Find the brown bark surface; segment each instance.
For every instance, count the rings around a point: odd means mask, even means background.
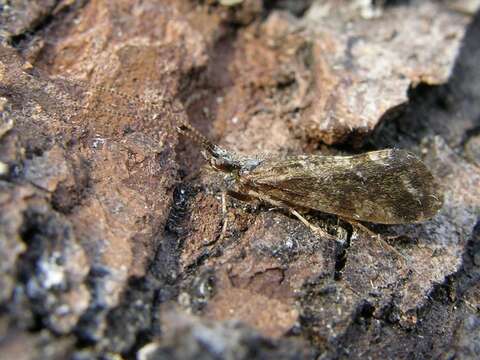
[[[269,1],[265,0],[223,1],[92,0],[88,1],[0,1],[0,217],[0,355],[10,359],[76,358],[178,359],[329,358],[480,358],[479,282],[480,278],[480,66],[480,18],[475,1],[383,1],[374,5],[364,1]],[[437,216],[422,224],[387,226],[365,224],[380,237],[372,236],[331,215],[310,211],[308,220],[336,235],[338,242],[320,238],[287,212],[259,203],[228,198],[226,215],[222,214],[221,176],[206,164],[197,145],[176,133],[179,121],[189,121],[211,140],[239,154],[309,154],[344,155],[385,148],[403,148],[418,154],[439,181],[446,201]]]

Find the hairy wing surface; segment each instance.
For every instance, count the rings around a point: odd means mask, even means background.
[[[415,155],[403,150],[381,150],[358,155],[344,157],[336,156],[310,156],[306,155],[290,157],[282,160],[266,160],[257,167],[244,176],[249,186],[275,199],[289,204],[318,210],[351,219],[386,224],[397,224],[423,221],[435,215],[442,204],[442,197],[438,192],[436,184],[429,170]]]

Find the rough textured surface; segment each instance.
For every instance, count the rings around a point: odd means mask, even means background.
[[[46,17],[51,14],[58,2],[54,0],[34,0],[36,1],[22,0],[11,1],[1,0],[0,5],[1,12],[0,19],[0,25],[2,36],[9,34],[10,36],[21,35],[36,27]]]
[[[319,2],[312,6],[305,18],[307,28],[313,29],[312,54],[314,58],[315,76],[309,96],[312,96],[310,108],[305,117],[296,124],[306,136],[332,144],[342,140],[354,133],[369,133],[387,111],[407,101],[407,89],[412,85],[422,82],[437,84],[446,81],[457,53],[459,42],[463,35],[468,19],[460,14],[455,14],[447,8],[433,2],[414,2],[409,6],[394,6],[384,9],[361,6],[359,1],[345,1],[342,6],[338,6],[338,2]],[[358,7],[358,11],[352,11],[352,7]]]
[[[246,0],[235,6],[223,6],[217,1],[89,1],[2,2],[0,61],[0,352],[11,358],[132,358],[225,359],[249,358],[479,358],[480,203],[479,136],[480,122],[480,15],[472,10],[472,2],[387,1],[374,5],[367,1],[272,1]],[[385,239],[379,239],[330,215],[312,212],[307,218],[336,236],[339,242],[323,240],[284,211],[228,198],[226,215],[222,213],[219,175],[207,167],[195,145],[176,134],[177,118],[187,119],[203,133],[228,148],[248,155],[268,151],[279,155],[303,153],[344,154],[398,146],[417,153],[440,181],[446,202],[438,215],[427,223],[401,226],[366,225]]]

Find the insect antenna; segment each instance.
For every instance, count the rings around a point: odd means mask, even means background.
[[[199,145],[211,155],[214,156],[217,154],[219,147],[213,143],[203,135],[191,125],[182,120],[180,125],[177,127],[177,131],[183,135],[189,138]]]
[[[169,115],[174,115],[175,121],[177,123],[176,130],[183,135],[186,136],[199,145],[212,156],[216,157],[220,148],[208,139],[197,130],[185,119],[178,114],[185,112],[183,108],[179,109],[174,107],[173,102],[168,97],[161,96],[161,105],[149,102],[137,95],[130,95],[118,90],[99,85],[93,85],[92,88],[100,92],[108,93],[116,96],[125,101],[127,105],[135,105],[133,104],[143,105],[151,113],[159,112],[160,113],[166,113]],[[138,114],[134,116],[137,118]],[[87,85],[84,82],[83,85]]]
[[[113,108],[106,103],[102,103],[101,107],[94,110],[101,114],[109,114],[121,117],[130,117],[136,120],[143,120],[144,125],[158,120],[158,115],[164,115],[172,121],[175,128],[179,133],[187,137],[199,145],[204,151],[204,157],[209,158],[221,159],[226,163],[232,163],[231,154],[212,142],[191,125],[185,117],[185,112],[182,105],[178,102],[173,100],[173,96],[163,93],[158,100],[159,104],[147,100],[138,95],[131,95],[120,90],[102,85],[91,84],[87,81],[78,79],[72,79],[61,77],[56,77],[64,84],[68,84],[74,87],[78,87],[88,92],[93,90],[102,93],[111,95],[119,99],[129,110],[125,111]],[[139,113],[138,108],[143,108],[143,110],[150,114],[157,114],[148,121],[145,121],[145,117]],[[87,110],[91,108],[91,105],[79,105],[76,106],[78,110],[82,109]]]
[[[139,96],[137,95],[130,95],[120,91],[99,85],[94,85],[93,88],[99,91],[115,95],[123,100],[128,104],[139,104],[145,106],[149,112],[153,113],[157,112],[162,113],[166,113],[173,116],[177,124],[176,129],[179,133],[189,138],[200,146],[209,154],[214,157],[218,157],[226,151],[222,149],[217,145],[212,142],[191,125],[181,114],[185,112],[184,107],[179,108],[179,104],[175,104],[172,100],[173,95],[169,96],[164,94],[160,97],[161,105],[147,101]]]

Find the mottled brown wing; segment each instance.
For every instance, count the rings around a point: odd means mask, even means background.
[[[434,216],[442,205],[443,197],[439,192],[432,175],[425,165],[415,155],[403,150],[382,150],[348,157],[330,156],[295,156],[280,160],[269,159],[264,161],[258,166],[241,177],[248,187],[273,199],[295,206],[310,208],[356,220],[387,224],[397,224],[419,222],[426,220]]]

